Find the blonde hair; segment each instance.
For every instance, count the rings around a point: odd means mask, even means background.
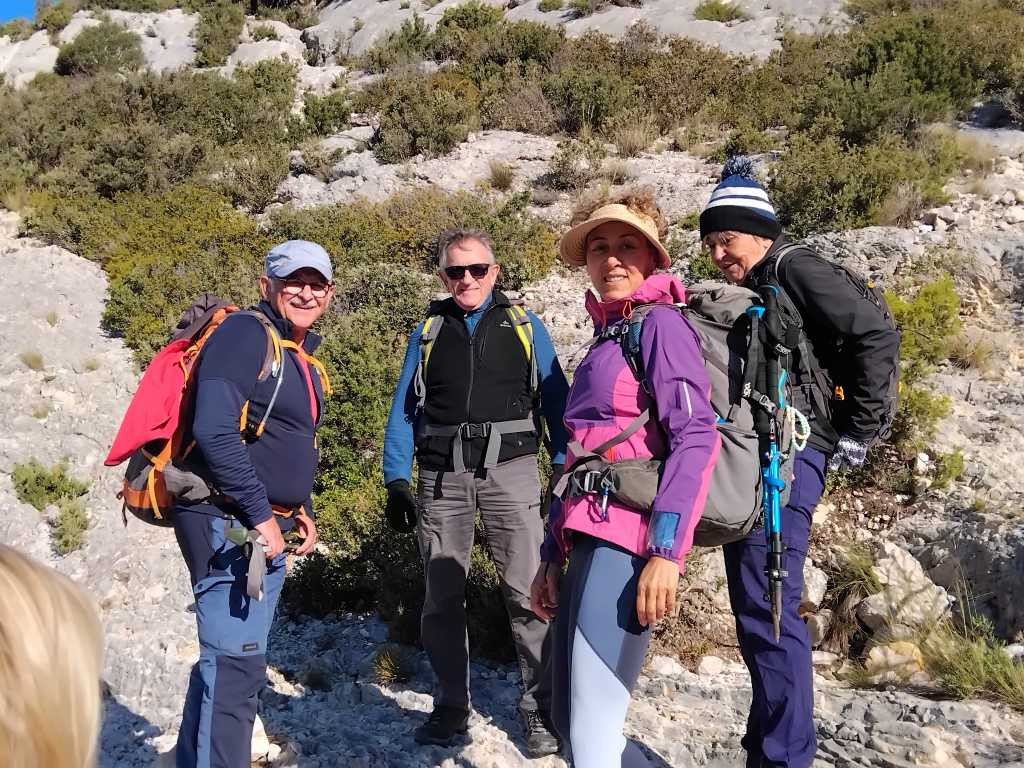
[[[90,768],[95,765],[101,709],[100,679],[103,648],[102,630],[97,612],[88,596],[67,577],[5,545],[0,545],[0,751],[5,765],[28,768]]]
[[[615,194],[604,191],[581,199],[574,208],[570,222],[571,228],[588,220],[593,212],[599,208],[613,204],[620,204],[625,206],[635,213],[650,218],[656,224],[659,241],[664,242],[668,232],[668,223],[656,201],[653,189],[647,188],[622,190]]]

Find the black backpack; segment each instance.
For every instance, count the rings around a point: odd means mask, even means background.
[[[792,305],[779,278],[780,267],[785,257],[798,251],[826,261],[842,273],[862,298],[879,312],[891,330],[900,333],[898,326],[885,298],[884,292],[877,283],[873,275],[865,279],[841,264],[826,259],[812,249],[797,243],[785,244],[775,253],[769,265],[768,280],[779,287],[786,303]],[[845,400],[842,376],[838,371],[825,371],[801,341],[800,353],[812,384],[815,410],[820,410],[815,417],[827,419],[831,423],[833,412],[833,402]],[[875,442],[889,439],[898,410],[900,386],[899,375],[899,358],[892,369],[884,402],[884,410]],[[842,358],[842,349],[838,348],[837,357]]]

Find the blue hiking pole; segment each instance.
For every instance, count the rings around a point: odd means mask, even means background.
[[[768,591],[765,597],[771,604],[773,635],[776,642],[780,639],[784,580],[789,573],[784,569],[780,498],[785,486],[779,471],[781,461],[779,415],[785,408],[784,386],[786,373],[780,366],[783,336],[779,316],[776,287],[767,284],[759,289],[762,305],[750,308],[752,345],[759,341],[763,355],[757,360],[758,370],[753,372],[758,390],[754,418],[760,446],[762,481],[762,507],[767,550],[765,573],[768,581]]]

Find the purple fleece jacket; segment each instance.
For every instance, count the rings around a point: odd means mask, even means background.
[[[658,416],[625,441],[612,448],[610,460],[658,457],[666,461],[650,517],[610,499],[603,517],[597,496],[583,495],[552,503],[549,532],[541,551],[542,560],[560,562],[572,543],[567,531],[578,531],[606,540],[644,557],[655,555],[681,562],[692,545],[693,532],[703,510],[712,470],[720,447],[715,414],[709,401],[710,383],[705,370],[697,333],[676,310],[651,310],[644,322],[641,341],[647,391],[636,381],[617,342],[607,340],[592,347],[575,372],[563,418],[571,439],[589,450],[616,435],[647,407]],[[683,302],[685,298],[684,286],[673,275],[657,274],[646,279],[628,299],[602,303],[589,291],[586,302],[597,332],[609,324],[619,323],[638,304]],[[574,458],[570,449],[565,466],[570,466]]]

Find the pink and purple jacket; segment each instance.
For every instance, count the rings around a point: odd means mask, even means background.
[[[710,389],[697,334],[676,310],[652,310],[645,318],[640,341],[647,391],[636,380],[617,341],[604,341],[593,346],[576,370],[563,418],[571,440],[590,450],[618,434],[648,407],[655,417],[626,440],[610,449],[609,461],[660,457],[666,461],[650,517],[610,499],[603,519],[598,496],[589,494],[552,500],[548,535],[541,549],[542,561],[559,563],[570,549],[569,531],[579,531],[610,542],[644,558],[655,554],[680,563],[692,545],[693,533],[703,509],[720,444],[715,415],[709,400]],[[685,301],[684,285],[671,274],[655,274],[646,279],[628,299],[603,302],[589,291],[585,303],[598,332],[630,315],[633,306],[654,303],[670,304]],[[575,460],[570,448],[566,468]]]

